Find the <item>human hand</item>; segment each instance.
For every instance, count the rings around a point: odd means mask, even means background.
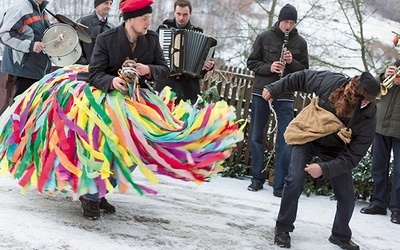
[[[276,62],[273,62],[270,69],[271,73],[276,73],[280,74],[284,67],[283,63],[279,61],[274,61]]]
[[[128,91],[127,84],[126,86],[126,81],[120,77],[114,77],[111,83],[110,88],[111,89],[115,89],[121,91]]]
[[[318,178],[318,177],[322,176],[322,170],[318,163],[313,163],[311,164],[306,164],[306,168],[304,170],[314,178]]]
[[[386,69],[385,74],[385,78],[386,78],[394,74],[396,69],[398,69],[394,66],[390,66]]]
[[[147,65],[141,63],[137,63],[136,66],[136,70],[139,76],[149,75],[150,73],[150,67]]]
[[[291,52],[288,50],[287,50],[284,52],[283,59],[287,64],[291,64],[293,59]]]
[[[41,42],[37,41],[35,42],[34,43],[33,50],[35,53],[39,53],[45,48],[45,44]]]
[[[211,58],[211,59],[205,62],[204,64],[204,68],[208,71],[209,71],[213,68],[215,63],[214,58]]]
[[[264,88],[262,93],[262,97],[267,101],[271,101],[272,103],[273,99],[271,97],[271,95],[269,91],[265,88]]]
[[[395,66],[389,66],[386,70],[385,74],[385,78],[389,77],[396,73],[397,67]],[[393,83],[396,85],[400,85],[400,74],[396,74],[398,75],[394,78]]]

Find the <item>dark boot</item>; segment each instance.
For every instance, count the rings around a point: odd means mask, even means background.
[[[106,198],[104,197],[102,198],[101,199],[99,205],[99,209],[103,210],[106,213],[115,213],[116,209],[115,210],[115,206],[114,206],[109,203],[108,202]]]
[[[391,222],[396,224],[400,224],[400,212],[398,211],[396,211],[392,213],[391,216]]]
[[[256,192],[257,191],[261,189],[263,189],[263,184],[256,182],[252,182],[248,187],[247,189],[250,191]]]
[[[382,208],[375,205],[371,203],[369,206],[365,207],[363,207],[360,211],[361,213],[366,214],[370,214],[374,215],[377,214],[381,215],[385,215],[387,214],[387,210],[386,208]]]
[[[334,244],[337,245],[343,249],[352,250],[359,250],[359,246],[356,244],[351,240],[345,241],[340,239],[333,235],[332,234],[329,238],[329,241]]]
[[[88,219],[95,220],[101,219],[100,218],[100,212],[99,203],[98,201],[94,201],[86,200],[80,197],[83,214],[83,216]]]
[[[285,232],[280,230],[276,228],[275,227],[275,231],[274,244],[277,245],[282,248],[290,248],[291,246],[291,240],[289,234],[289,232]]]

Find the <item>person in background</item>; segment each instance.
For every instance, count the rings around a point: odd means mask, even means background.
[[[280,11],[277,22],[269,30],[265,31],[258,35],[253,45],[253,49],[247,61],[247,67],[255,73],[253,88],[251,107],[251,121],[252,126],[251,137],[251,154],[252,176],[251,183],[248,187],[248,191],[257,191],[263,188],[266,178],[266,174],[261,171],[265,168],[264,155],[265,151],[263,141],[265,133],[264,133],[270,113],[270,104],[262,98],[262,91],[265,84],[271,83],[280,79],[282,70],[284,76],[290,73],[309,68],[307,43],[299,34],[296,28],[297,16],[297,10],[291,4],[286,4]],[[274,196],[281,197],[284,183],[284,179],[287,174],[290,160],[290,148],[285,142],[283,135],[288,125],[294,116],[293,105],[293,93],[287,93],[274,100],[272,105],[277,115],[278,126],[275,145],[276,151],[274,161],[274,173],[273,192]],[[283,51],[285,31],[289,31],[289,38],[286,45],[287,50]]]
[[[387,94],[381,96],[377,112],[377,123],[373,146],[371,174],[374,182],[374,189],[371,198],[371,204],[361,209],[360,212],[366,214],[374,214],[387,215],[387,206],[391,212],[391,223],[400,224],[400,146],[400,99],[398,98],[400,93],[400,76],[396,70],[400,63],[398,60],[394,66],[389,66],[384,73],[381,73],[378,78],[381,83],[388,77],[393,77],[393,86],[387,90]],[[390,203],[387,202],[389,186],[391,151],[394,157],[392,186],[390,198]]]
[[[108,18],[111,8],[113,1],[111,0],[94,0],[94,11],[90,14],[83,17],[76,21],[88,27],[86,31],[91,38],[91,43],[87,43],[80,40],[80,44],[82,48],[82,55],[76,63],[79,64],[89,64],[96,38],[99,34],[110,29],[115,26],[109,22]]]
[[[51,63],[49,58],[43,51],[45,44],[41,42],[42,37],[51,24],[45,10],[48,1],[42,0],[17,0],[12,2],[4,14],[0,24],[0,42],[5,45],[2,60],[1,71],[15,77],[14,88],[15,89],[14,96],[15,97],[26,91],[31,85],[40,79],[51,71]]]
[[[308,174],[315,178],[322,177],[330,181],[337,203],[337,208],[329,241],[343,249],[359,249],[358,245],[351,240],[352,232],[349,225],[354,209],[356,200],[352,174],[352,170],[365,155],[373,140],[376,123],[376,98],[380,93],[380,85],[370,73],[364,72],[359,76],[349,78],[341,74],[327,71],[319,71],[303,70],[289,75],[274,83],[265,86],[263,97],[266,101],[271,101],[288,92],[299,91],[317,96],[314,102],[319,106],[316,112],[308,106],[300,112],[288,127],[285,133],[285,138],[292,148],[289,172],[285,179],[285,183],[278,216],[276,221],[274,243],[281,247],[290,248],[291,244],[290,233],[295,229],[294,224],[297,215],[298,201],[304,189],[305,178]],[[318,163],[311,163],[314,157],[318,157]],[[331,130],[327,130],[333,123],[338,123]],[[297,143],[288,139],[298,137]],[[321,126],[312,126],[319,123]]]
[[[119,7],[124,22],[117,27],[109,30],[98,35],[93,51],[93,55],[89,67],[89,83],[95,87],[105,92],[109,92],[114,90],[123,91],[127,91],[126,81],[119,76],[118,72],[127,58],[136,60],[136,69],[137,73],[140,77],[139,82],[140,87],[147,87],[146,80],[154,81],[164,79],[169,76],[169,69],[160,46],[157,33],[149,29],[151,24],[152,0],[122,0]],[[110,213],[115,212],[115,207],[107,202],[106,197],[99,197],[98,193],[86,194],[81,197],[83,216],[86,218],[95,220],[100,218],[100,210]]]
[[[167,86],[171,87],[171,90],[176,93],[176,98],[175,102],[176,104],[183,100],[185,101],[190,100],[191,104],[194,104],[201,93],[200,86],[200,80],[201,79],[185,75],[171,75],[167,80],[163,81],[157,81],[155,85],[155,90],[160,92]],[[166,19],[163,24],[158,27],[157,32],[162,28],[184,29],[197,31],[203,33],[203,29],[199,27],[192,25],[190,21],[192,14],[192,6],[189,0],[177,0],[174,4],[174,19]],[[214,67],[214,58],[212,58],[204,63],[204,68],[201,74],[203,76]]]

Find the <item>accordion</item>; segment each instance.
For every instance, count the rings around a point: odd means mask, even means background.
[[[159,39],[161,47],[162,47],[164,56],[171,70],[171,75],[186,75],[191,77],[202,78],[201,72],[204,68],[204,63],[212,58],[217,44],[217,40],[200,32],[191,30],[181,29],[173,29],[161,28],[159,31]]]

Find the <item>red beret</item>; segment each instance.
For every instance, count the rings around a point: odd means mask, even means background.
[[[127,0],[120,3],[120,9],[122,12],[123,13],[132,12],[145,8],[149,6],[153,3],[153,0]]]

